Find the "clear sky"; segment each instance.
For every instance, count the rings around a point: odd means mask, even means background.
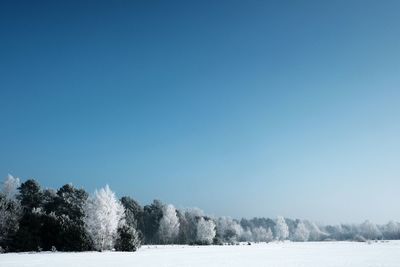
[[[0,175],[4,177],[10,173],[23,179],[34,178],[45,186],[55,188],[69,182],[91,191],[108,183],[119,196],[130,195],[144,205],[157,198],[180,207],[198,206],[210,214],[236,217],[269,216],[281,215],[296,218],[306,218],[322,222],[359,222],[367,218],[379,223],[392,219],[400,220],[400,1],[146,1],[0,1]]]

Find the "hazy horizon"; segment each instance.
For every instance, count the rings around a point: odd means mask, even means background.
[[[144,205],[155,199],[181,207],[199,207],[209,214],[239,218],[286,216],[328,223],[373,221],[379,223],[400,219],[400,163],[400,22],[398,1],[339,1],[331,2],[309,1],[192,1],[117,1],[111,5],[104,1],[41,1],[41,6],[34,2],[4,1],[0,3],[0,125],[0,178],[9,173],[24,180],[34,177],[45,187],[57,188],[66,183],[71,183],[90,192],[107,184],[120,196],[130,195]]]

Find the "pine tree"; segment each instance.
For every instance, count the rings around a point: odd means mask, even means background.
[[[85,190],[76,188],[70,184],[66,184],[58,190],[55,199],[55,207],[54,211],[57,217],[57,219],[61,227],[59,234],[59,241],[60,243],[57,247],[58,250],[67,251],[82,251],[90,248],[89,239],[86,232],[83,219],[84,219],[84,206],[88,198],[88,194]]]
[[[144,221],[144,231],[145,243],[149,244],[150,243],[157,243],[158,241],[157,239],[158,235],[157,235],[160,223],[160,221],[163,216],[163,206],[162,202],[158,200],[154,200],[152,204],[150,205],[146,205],[144,208],[144,213],[143,217]]]
[[[117,233],[117,237],[115,245],[115,249],[118,251],[135,251],[139,248],[141,244],[141,240],[138,233],[135,228],[126,224],[120,227],[119,226]]]
[[[125,221],[127,225],[135,229],[138,233],[142,242],[144,241],[144,220],[143,222],[144,213],[143,209],[137,201],[128,196],[125,196],[121,198],[121,203],[124,207],[125,211]]]
[[[16,250],[23,251],[35,251],[42,246],[41,234],[43,221],[42,220],[43,197],[43,193],[37,181],[30,179],[20,185],[19,189],[19,193],[16,198],[20,201],[22,209],[22,216],[19,222],[19,227],[14,239],[14,246]]]

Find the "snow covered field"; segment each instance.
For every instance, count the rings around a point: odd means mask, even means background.
[[[282,267],[328,267],[333,266],[348,267],[400,267],[400,241],[391,241],[368,244],[352,242],[319,242],[297,243],[292,242],[233,246],[206,246],[202,247],[192,246],[156,246],[152,247],[144,246],[136,253],[115,252],[53,253],[48,252],[42,253],[13,253],[0,255],[0,267],[22,267],[26,266],[57,267],[83,266],[92,267],[113,266],[117,267],[146,266],[154,267],[167,266],[181,267],[214,266],[243,266],[250,267],[259,266]]]

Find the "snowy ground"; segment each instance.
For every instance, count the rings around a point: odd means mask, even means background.
[[[145,246],[135,253],[114,252],[54,253],[47,252],[41,253],[13,253],[0,255],[0,267],[11,267],[38,266],[45,267],[65,267],[75,266],[96,267],[111,266],[120,267],[143,266],[158,267],[162,266],[187,267],[214,266],[227,266],[231,267],[240,266],[252,267],[257,266],[280,267],[329,267],[333,266],[348,267],[400,267],[400,241],[391,241],[384,243],[380,242],[371,244],[351,242],[319,242],[297,243],[292,242],[233,246],[206,246],[202,247],[192,246],[161,246],[151,247]]]

